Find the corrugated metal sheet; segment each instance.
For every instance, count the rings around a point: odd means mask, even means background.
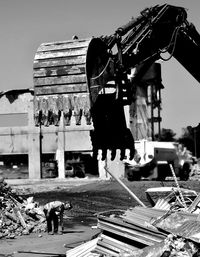
[[[104,256],[108,257],[133,256],[140,256],[144,249],[148,249],[149,247],[162,244],[172,230],[168,229],[164,229],[160,230],[158,225],[160,221],[167,220],[171,213],[164,210],[137,206],[133,208],[125,211],[119,210],[108,211],[98,215],[98,226],[101,230],[101,233],[99,237],[93,241],[88,242],[88,245],[82,245],[67,252],[67,257],[83,257]],[[180,211],[180,212],[174,214],[181,215],[183,221],[179,227],[173,230],[173,233],[193,240],[199,242],[197,238],[195,238],[195,234],[199,233],[200,229],[200,222],[196,220],[198,215]],[[94,253],[100,255],[89,255]],[[68,255],[69,253],[73,255]]]

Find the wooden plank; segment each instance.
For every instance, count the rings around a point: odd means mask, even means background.
[[[88,92],[87,84],[85,83],[81,84],[77,84],[59,85],[47,86],[39,87],[35,87],[35,95],[43,95],[58,94],[75,93],[84,92]]]
[[[90,41],[63,41],[58,44],[54,43],[50,44],[41,44],[39,48],[37,49],[37,53],[40,52],[48,51],[63,50],[77,48],[81,48],[85,47],[87,48],[89,44]]]
[[[22,226],[26,229],[27,227],[27,225],[21,213],[19,208],[17,206],[12,209],[16,212],[15,213],[19,219]]]
[[[54,68],[52,67],[44,69],[45,68],[38,69],[33,71],[33,77],[38,77],[55,76],[71,75],[80,74],[85,74],[85,65],[81,64],[83,65],[74,65],[58,67]]]
[[[78,257],[85,256],[90,253],[94,250],[97,244],[98,238],[94,238],[96,239],[92,239],[92,240],[78,246],[72,249],[67,251],[66,254],[67,257]]]
[[[120,249],[116,246],[114,246],[104,241],[100,240],[98,242],[98,246],[104,247],[103,248],[108,250],[112,252],[112,256],[119,256],[120,253]]]
[[[130,215],[132,211],[134,213],[136,212],[141,215],[151,217],[157,217],[162,216],[167,213],[165,210],[161,210],[152,208],[146,208],[138,206],[134,207],[131,211],[129,210],[130,212],[129,213]],[[196,219],[198,215],[196,214],[191,213],[191,214],[187,212],[181,211],[179,211],[179,215],[180,213],[181,215],[190,219]]]
[[[194,211],[194,210],[199,203],[200,201],[200,192],[194,200],[193,203],[189,206],[187,211],[190,213],[193,211]]]
[[[34,86],[45,85],[50,85],[67,84],[82,83],[86,82],[86,76],[85,74],[83,75],[73,75],[69,76],[53,77],[36,78],[32,79],[34,80]]]
[[[163,233],[158,231],[159,230],[152,229],[148,227],[144,223],[141,225],[139,224],[126,222],[126,220],[122,220],[113,218],[109,220],[109,218],[103,218],[101,217],[102,220],[99,220],[100,224],[102,221],[108,224],[112,224],[114,226],[119,226],[130,229],[133,231],[138,231],[140,233],[144,233],[148,236],[154,237],[155,235],[156,239],[158,236],[163,238],[163,236],[166,236]]]
[[[118,257],[119,255],[119,253],[115,253],[109,249],[106,248],[101,246],[102,245],[97,244],[96,251],[97,249],[97,253],[98,252],[105,254],[105,256],[107,256]]]
[[[101,234],[100,239],[101,240],[105,241],[103,242],[108,242],[110,244],[114,246],[118,246],[119,249],[124,250],[122,249],[127,249],[131,251],[138,249],[134,246],[127,243],[125,243],[122,241],[107,235],[103,234]]]
[[[87,51],[87,48],[80,48],[78,49],[71,49],[63,51],[58,51],[46,52],[42,52],[36,53],[35,58],[35,60],[40,60],[52,58],[57,58],[62,57],[62,58],[70,56],[73,56],[86,55]]]
[[[163,240],[155,234],[154,235],[152,234],[146,233],[146,231],[141,231],[134,229],[128,228],[124,226],[114,224],[101,221],[100,224],[99,228],[102,230],[107,231],[114,234],[119,235],[123,237],[128,238],[132,240],[137,241],[144,244],[149,245],[151,245],[155,243],[155,242],[159,242]]]
[[[66,59],[61,58],[56,59],[52,59],[39,61],[40,60],[34,60],[34,64],[33,67],[34,69],[41,68],[52,67],[56,67],[70,65],[85,64],[86,62],[86,56],[76,56],[70,57],[70,56]]]

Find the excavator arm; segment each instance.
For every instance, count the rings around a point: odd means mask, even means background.
[[[200,36],[193,24],[187,21],[187,13],[185,9],[181,7],[177,7],[166,4],[159,6],[159,5],[143,10],[137,19],[133,19],[125,25],[117,29],[114,35],[102,37],[102,39],[111,51],[116,45],[118,49],[116,58],[118,65],[118,69],[122,68],[122,73],[128,74],[130,68],[134,68],[142,64],[147,67],[148,67],[154,62],[160,59],[163,60],[169,60],[173,55],[199,82],[199,75],[197,66],[195,60],[197,60],[200,54]],[[168,58],[164,57],[164,53],[169,53]]]
[[[78,39],[62,42],[55,42],[43,44],[39,47],[34,60],[34,77],[35,99],[34,103],[35,109],[34,113],[36,125],[58,125],[62,111],[64,120],[66,126],[70,126],[73,115],[76,119],[76,125],[82,125],[82,116],[85,116],[86,124],[90,126],[92,123],[91,136],[94,154],[96,156],[100,148],[102,151],[102,158],[105,159],[107,154],[107,150],[111,150],[111,158],[114,159],[117,149],[121,149],[121,160],[125,157],[126,148],[130,150],[130,160],[134,155],[134,141],[130,131],[127,127],[124,112],[124,106],[129,104],[134,101],[134,92],[131,79],[128,76],[133,68],[139,69],[134,78],[135,81],[140,80],[153,63],[159,59],[168,60],[173,56],[200,82],[200,75],[196,61],[200,56],[200,36],[193,24],[187,22],[187,11],[183,8],[165,4],[147,8],[141,12],[140,16],[117,29],[113,35],[83,40]],[[164,57],[166,52],[169,55]]]
[[[169,53],[173,55],[173,57],[177,59],[177,61],[195,78],[199,83],[200,81],[200,74],[199,69],[197,63],[200,57],[200,36],[196,29],[192,23],[188,23],[184,28],[180,30],[177,36],[176,43],[174,50],[171,46],[169,49]]]

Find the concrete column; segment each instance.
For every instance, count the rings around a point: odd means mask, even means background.
[[[65,178],[65,127],[63,119],[63,114],[62,114],[60,122],[60,124],[58,132],[57,149],[56,154],[56,158],[58,165],[58,178]]]
[[[41,170],[40,147],[41,140],[40,139],[40,129],[39,127],[35,127],[33,113],[33,102],[31,101],[28,107],[28,152],[28,165],[29,175],[29,179],[40,179],[41,177]]]
[[[98,164],[99,178],[103,180],[107,180],[111,179],[111,178],[110,174],[106,171],[104,167],[105,167],[106,161],[98,160]]]

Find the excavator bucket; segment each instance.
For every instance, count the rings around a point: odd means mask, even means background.
[[[59,125],[61,113],[62,111],[63,113],[65,125],[70,125],[72,114],[75,116],[77,125],[81,125],[82,116],[86,116],[87,124],[91,124],[90,107],[90,95],[87,83],[86,70],[86,60],[87,52],[91,39],[84,40],[76,40],[48,43],[41,44],[35,56],[34,63],[34,71],[33,75],[34,85],[34,92],[35,96],[34,101],[34,112],[35,124],[48,126],[52,124]]]
[[[115,95],[111,94],[107,95],[99,95],[99,96],[92,110],[92,115],[94,127],[94,131],[91,131],[91,135],[93,146],[93,153],[96,157],[100,148],[102,151],[102,159],[104,160],[107,155],[107,150],[111,150],[111,160],[115,159],[117,149],[121,149],[121,160],[125,159],[126,153],[127,148],[130,152],[129,157],[131,160],[134,156],[135,150],[134,145],[134,141],[131,133],[129,129],[127,128],[126,123],[123,106],[119,101],[115,99]]]
[[[116,99],[116,89],[114,84],[113,88],[114,92],[106,94],[106,86],[112,81],[114,76],[112,63],[109,57],[105,43],[96,37],[91,39],[63,41],[59,42],[47,43],[42,44],[37,50],[34,61],[34,71],[33,75],[34,83],[34,117],[36,126],[42,125],[46,126],[53,125],[58,126],[62,112],[65,126],[70,126],[73,116],[75,117],[76,125],[79,126],[83,123],[82,119],[84,116],[87,125],[93,125],[92,131],[90,126],[88,129],[91,133],[92,144],[95,157],[100,149],[103,151],[103,160],[106,156],[107,150],[111,150],[112,159],[114,159],[115,155],[117,149],[121,149],[121,160],[125,155],[125,149],[129,149],[131,159],[134,154],[134,142],[131,133],[127,128],[122,103]]]

